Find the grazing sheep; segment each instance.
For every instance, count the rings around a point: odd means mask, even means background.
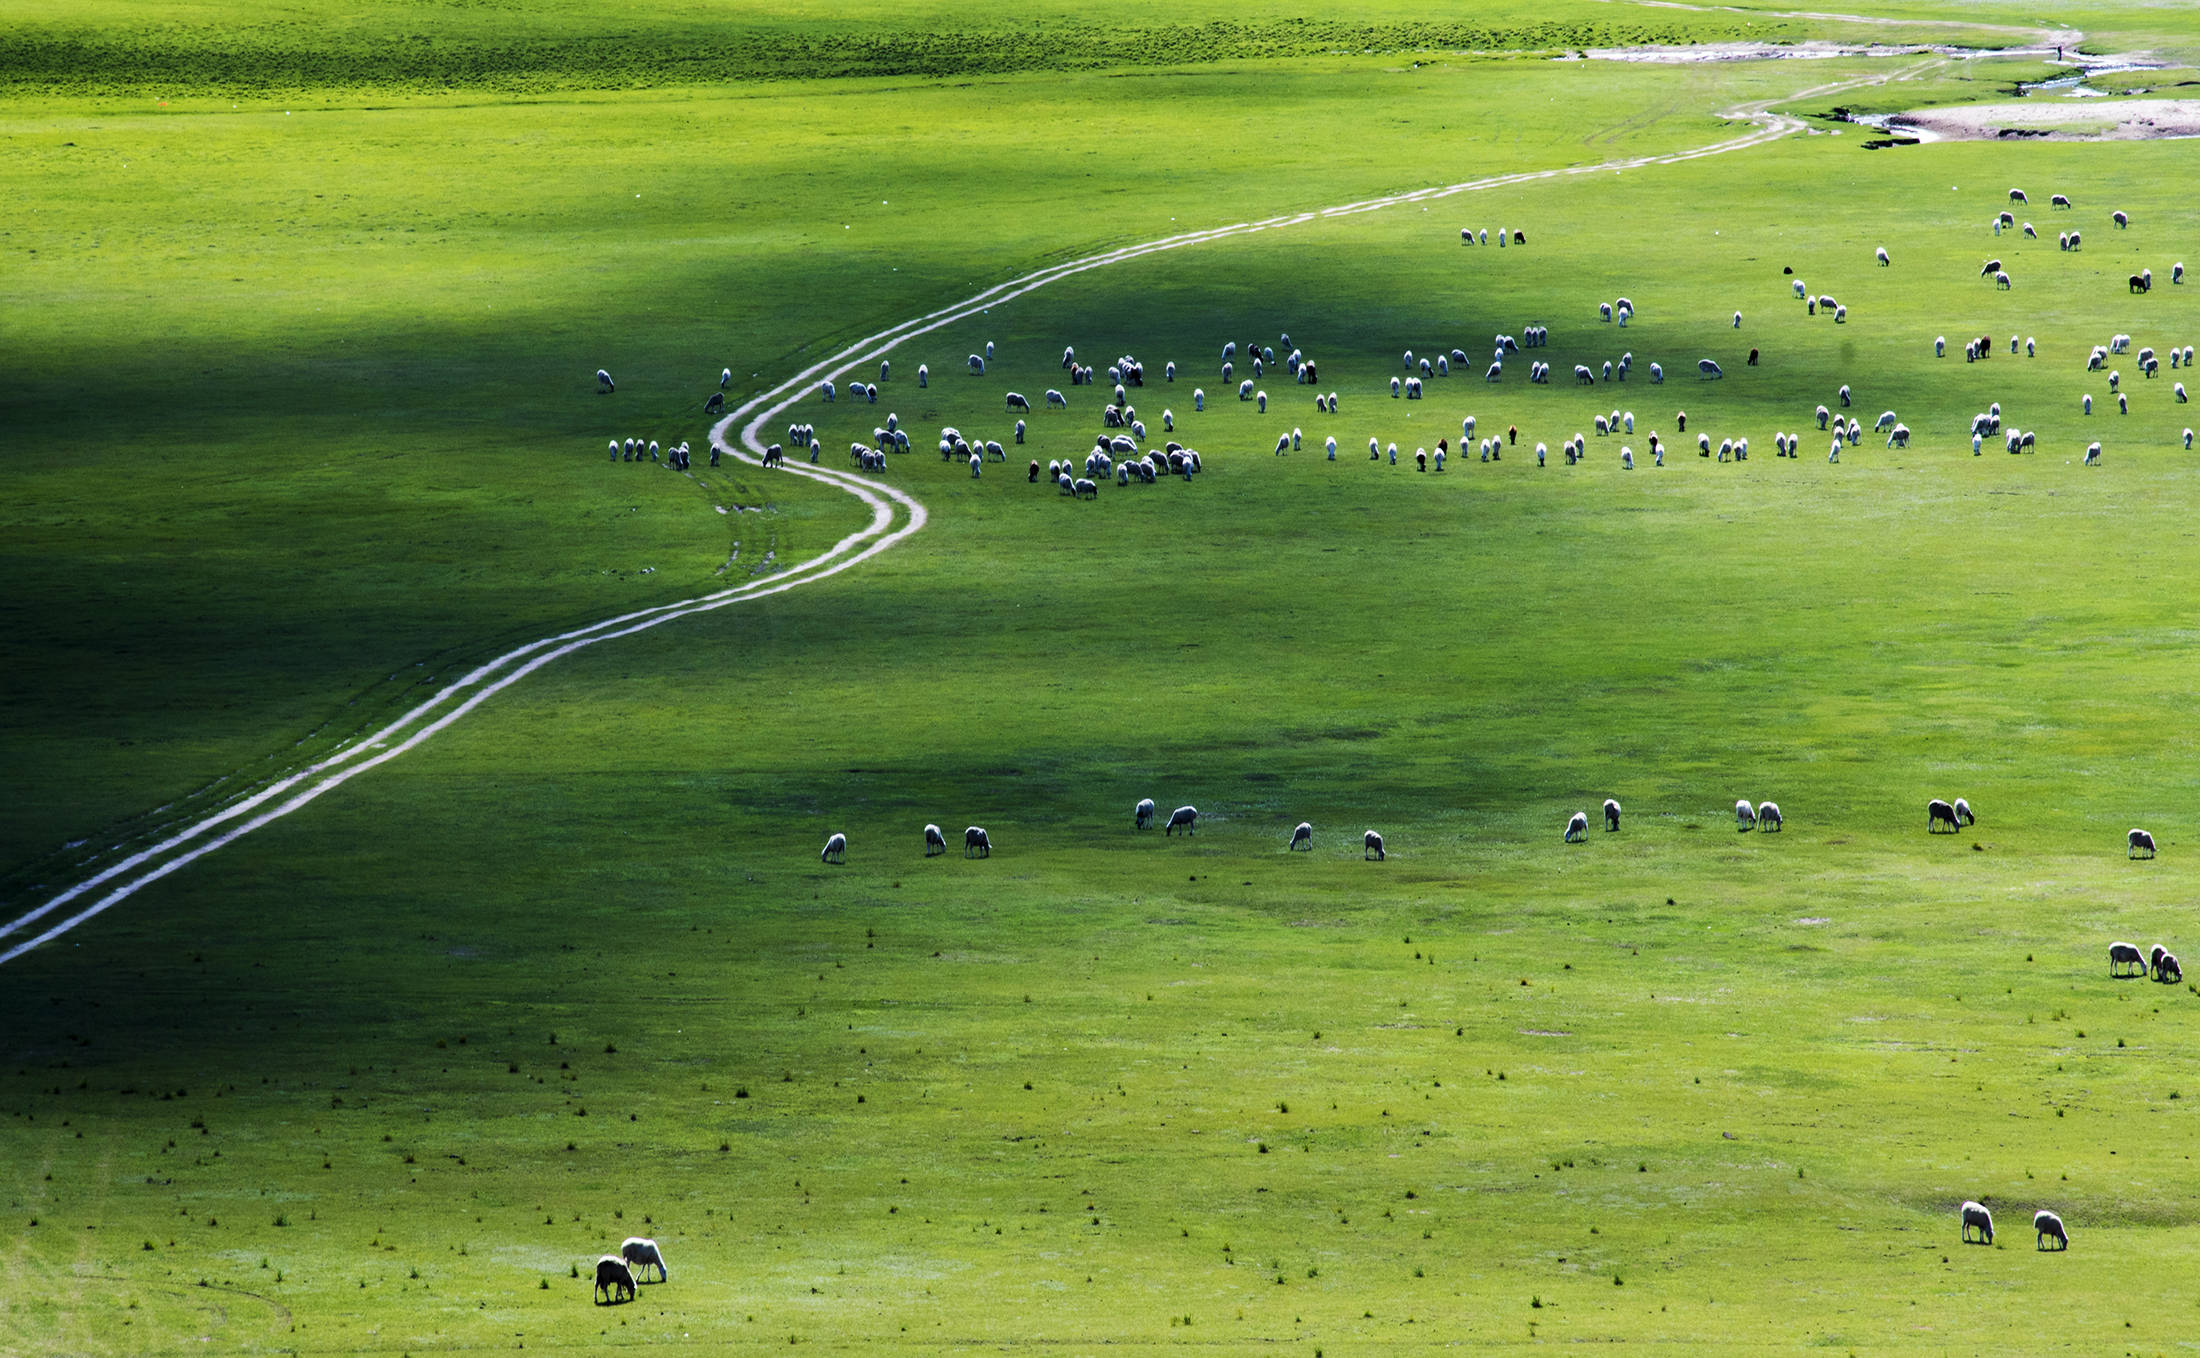
[[[1386,857],[1382,835],[1371,829],[1365,832],[1363,839],[1363,860],[1384,861]]]
[[[1880,267],[1887,267],[1891,261],[1887,250],[1883,247],[1878,247],[1875,252],[1877,263]]]
[[[1599,302],[1600,319],[1608,324],[1613,318],[1613,309],[1609,303]]]
[[[618,1255],[606,1254],[598,1259],[595,1274],[595,1292],[599,1304],[615,1304],[634,1300],[636,1294],[635,1281],[631,1270],[625,1260]]]
[[[1945,356],[1946,341],[1945,336],[1938,336],[1935,341],[1935,350],[1936,358]]]
[[[1941,799],[1931,799],[1928,804],[1928,833],[1933,833],[1940,825],[1945,824],[1951,833],[1958,831],[1962,823],[1954,807]]]
[[[1737,311],[1733,313],[1732,322],[1732,328],[1741,328],[1742,322],[1742,313]]]
[[[1621,806],[1615,799],[1607,798],[1603,803],[1602,810],[1606,825],[1606,832],[1616,832],[1620,829]]]
[[[969,457],[968,463],[971,479],[979,479],[982,475],[983,455],[979,452],[972,452]]]
[[[821,862],[834,863],[844,863],[847,846],[845,834],[837,832],[828,837],[820,856]]]
[[[2071,200],[2065,195],[2059,193],[2051,196],[2051,207],[2066,209],[2071,207]]]
[[[1745,798],[1737,801],[1735,808],[1738,832],[1744,832],[1754,829],[1756,824],[1755,810],[1751,802]]]
[[[1303,846],[1308,852],[1312,851],[1313,829],[1311,823],[1302,821],[1295,827],[1288,845],[1288,850],[1296,851]]]
[[[712,393],[706,402],[705,409],[705,414],[714,414],[722,412],[724,407],[724,393],[721,391]]]
[[[1987,260],[1981,269],[1979,276],[1984,277],[1990,277],[2003,269],[2003,262],[2000,258]]]
[[[1784,823],[1780,809],[1776,803],[1766,801],[1759,804],[1757,811],[1757,821],[1760,829],[1768,833],[1777,833],[1781,831]]]
[[[620,1246],[620,1256],[630,1264],[637,1273],[645,1275],[648,1267],[655,1266],[659,1275],[659,1282],[667,1281],[663,1255],[658,1243],[653,1238],[629,1237]]]
[[[2028,221],[2022,223],[2021,229],[2026,238],[2037,239],[2037,233],[2032,223]]]
[[[1983,1205],[1974,1201],[1965,1201],[1961,1206],[1962,1239],[1968,1244],[1971,1240],[1971,1233],[1975,1230],[1980,1233],[1979,1243],[1991,1245],[1993,1238],[1993,1224],[1991,1212]]]
[[[2101,453],[2101,444],[2097,441],[2089,444],[2085,452],[2081,465],[2099,465]]]
[[[2122,229],[2128,227],[2128,215],[2119,209],[2111,214],[2112,221],[2117,228]]]
[[[1565,830],[1562,842],[1575,843],[1585,841],[1588,824],[1588,817],[1586,811],[1576,811],[1571,817]]]
[[[2009,191],[2009,198],[2010,202],[2024,203],[2028,205],[2028,199],[2023,190],[2014,188]]]
[[[2011,276],[2006,272],[1997,272],[1994,276],[1995,283],[1998,290],[2009,290],[2012,286]]]
[[[1653,384],[1662,384],[1664,374],[1661,365],[1655,362],[1650,365],[1650,371]]]
[[[2173,383],[2173,395],[2176,403],[2188,403],[2188,397],[2184,383]]]
[[[917,371],[918,387],[923,388],[928,388],[928,382],[929,374],[928,365],[920,364]]]
[[[1027,398],[1019,392],[1009,391],[1005,397],[1005,407],[1007,412],[1012,413],[1020,411],[1028,414],[1031,409]]]
[[[967,857],[990,858],[990,842],[988,834],[984,828],[974,825],[966,828],[964,836],[964,856]]]
[[[1835,307],[1834,319],[1836,324],[1845,324],[1846,316],[1846,310],[1845,305],[1839,305]]]
[[[1960,797],[1954,800],[1952,807],[1952,814],[1957,824],[1967,826],[1975,824],[1976,818],[1967,800]]]
[[[601,393],[608,394],[615,390],[615,385],[608,371],[604,369],[599,369],[596,375]]]
[[[1723,377],[1723,373],[1719,365],[1713,360],[1707,358],[1699,360],[1699,372],[1705,378],[1718,378]]]
[[[1151,799],[1147,798],[1138,801],[1134,809],[1134,828],[1141,831],[1149,827],[1156,812],[1155,802]]]
[[[2192,428],[2188,427],[2183,430],[2182,436],[2184,449],[2188,451],[2192,449],[2195,435],[2195,431]]]
[[[1194,806],[1187,805],[1176,808],[1172,813],[1165,827],[1165,836],[1172,836],[1176,828],[1184,828],[1188,835],[1196,834],[1196,825],[1199,814]]]
[[[2051,1238],[2057,1242],[2055,1246],[2056,1250],[2067,1250],[2069,1242],[2064,1224],[2058,1215],[2051,1211],[2043,1209],[2036,1212],[2033,1219],[2036,1235],[2036,1249],[2045,1249],[2047,1240]]]
[[[1906,425],[1897,424],[1889,434],[1888,443],[1889,448],[1895,447],[1908,448],[1911,432]]]
[[[2138,828],[2132,828],[2127,835],[2127,859],[2139,857],[2142,849],[2146,858],[2153,858],[2156,852],[2155,841],[2148,831]]]
[[[983,356],[974,353],[967,356],[968,369],[971,375],[984,375],[986,362]]]
[[[2151,970],[2148,958],[2134,945],[2124,942],[2112,942],[2109,948],[2109,957],[2112,977],[2138,976]]]
[[[2074,230],[2069,235],[2068,249],[2072,251],[2080,250],[2082,243],[2082,232]]]
[[[2153,971],[2156,980],[2164,984],[2174,984],[2182,981],[2181,965],[2174,954],[2163,951],[2155,961]]]

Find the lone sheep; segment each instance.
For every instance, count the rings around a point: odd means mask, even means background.
[[[607,394],[615,390],[615,385],[611,376],[606,369],[599,369],[596,375],[600,391]]]
[[[1302,822],[1295,827],[1288,846],[1288,850],[1299,850],[1302,846],[1311,853],[1312,848],[1313,828],[1310,822]]]
[[[835,862],[844,863],[847,846],[847,841],[844,833],[834,833],[827,840],[821,852],[821,862]]]
[[[595,1292],[599,1304],[614,1304],[635,1299],[635,1284],[631,1269],[620,1256],[608,1254],[598,1258],[595,1274]]]
[[[620,1254],[632,1267],[636,1273],[646,1277],[646,1271],[651,1265],[657,1269],[659,1275],[658,1282],[665,1282],[667,1278],[662,1252],[654,1238],[629,1237],[621,1245]]]
[[[2036,1235],[2036,1249],[2046,1249],[2049,1238],[2057,1242],[2054,1248],[2058,1250],[2067,1250],[2069,1242],[2065,1226],[2059,1216],[2051,1211],[2043,1209],[2036,1212],[2033,1219]]]
[[[1363,860],[1385,861],[1384,845],[1382,836],[1374,830],[1367,830],[1363,837]]]
[[[2140,851],[2144,849],[2144,856],[2151,859],[2157,853],[2154,839],[2148,831],[2138,828],[2132,828],[2127,835],[2127,859],[2140,857]]]

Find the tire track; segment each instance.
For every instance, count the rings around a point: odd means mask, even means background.
[[[837,469],[789,462],[784,471],[840,487],[872,508],[872,522],[819,555],[770,577],[678,602],[645,608],[524,644],[491,659],[362,740],[272,781],[251,794],[122,859],[0,926],[0,943],[44,924],[43,929],[0,950],[0,966],[64,935],[152,884],[425,743],[534,671],[580,650],[686,618],[826,580],[891,548],[922,529],[929,515],[920,501],[889,484]],[[761,466],[763,427],[810,395],[818,383],[879,360],[900,345],[1066,278],[1181,248],[1496,188],[1544,180],[1687,162],[1759,146],[1805,129],[1800,119],[1771,111],[1772,105],[1886,81],[1909,72],[1904,71],[1834,82],[1726,110],[1713,116],[1755,124],[1748,132],[1695,148],[1577,165],[1495,175],[1167,236],[1047,266],[855,341],[734,409],[710,428],[710,441],[744,462]],[[726,437],[742,419],[738,447]]]

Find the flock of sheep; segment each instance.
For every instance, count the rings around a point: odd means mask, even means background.
[[[1043,466],[1043,481],[1073,499],[1092,499],[1111,476],[1120,488],[1177,475],[1188,481],[1202,470],[1201,454],[1172,439],[1154,447],[1129,394],[1144,385],[1145,364],[1126,354],[1104,369],[1114,399],[1101,408],[1102,430],[1083,459],[1051,458]],[[1218,373],[1226,387],[1235,380],[1238,399],[1265,414],[1270,396],[1258,383],[1273,368],[1300,385],[1314,385],[1319,366],[1283,335],[1278,349],[1254,342],[1243,349],[1250,376],[1238,377],[1239,344],[1223,345]],[[597,1262],[598,1297],[616,1301],[634,1296],[634,1270],[654,1266],[664,1279],[663,1257],[653,1241],[635,1237]],[[1472,369],[1465,349],[1425,356],[1403,352],[1403,373],[1387,380],[1393,399],[1423,400],[1427,383]],[[2129,352],[2142,378],[2159,372],[2158,352],[2119,333],[2090,350],[2087,371],[2103,371],[2120,413],[2129,412],[2128,396],[2109,360]],[[2166,984],[2182,980],[2178,958],[2166,950],[2116,942],[2109,947],[2111,976],[2149,976]],[[911,440],[891,413],[866,442],[852,442],[849,461],[864,471],[886,471],[888,453],[907,453]],[[964,461],[975,479],[988,461],[1007,462],[1002,442],[970,438],[946,425],[937,440],[943,460]],[[1998,401],[1972,419],[1969,431],[1975,456],[1988,436],[2000,437],[2011,454],[2036,451],[2037,431],[2005,430]],[[1508,357],[1549,344],[1549,327],[1529,324],[1520,335],[1495,334],[1484,382],[1502,383]],[[1818,432],[1831,434],[1828,461],[1838,463],[1843,446],[1857,447],[1864,431],[1860,421],[1821,404],[1813,412]],[[1461,420],[1460,458],[1473,443],[1483,463],[1502,461],[1505,449],[1519,446],[1519,427],[1477,440],[1475,415]],[[824,449],[815,425],[797,422],[764,455],[766,467],[783,463],[787,445],[817,463]],[[1636,361],[1630,350],[1613,359],[1572,367],[1576,386],[1626,381]],[[1780,831],[1785,821],[1776,802],[1735,802],[1737,831]],[[1966,799],[1928,802],[1928,832],[1955,832],[1976,822]],[[1793,278],[1792,295],[1812,318],[1824,312],[1837,326],[1850,320],[1847,305]],[[1713,439],[1699,429],[1698,456],[1723,462],[1748,460],[1748,438]],[[1960,1210],[1963,1238],[1993,1243],[1993,1213],[1981,1203],[1965,1201]],[[2033,1218],[2039,1248],[2068,1248],[2068,1232],[2057,1213],[2040,1209]],[[659,462],[659,443],[630,438],[609,444],[613,461]],[[1592,420],[1597,438],[1635,434],[1635,412],[1616,408]],[[1596,304],[1600,321],[1624,330],[1637,313],[1633,301],[1622,297]],[[1908,447],[1913,433],[1890,408],[1872,426],[1892,447]],[[1418,470],[1442,472],[1453,454],[1447,437],[1412,454]],[[1097,385],[1098,375],[1067,347],[1061,358],[1071,387]],[[1187,804],[1166,816],[1164,835],[1196,834],[1199,812]],[[965,858],[990,856],[989,832],[971,825],[962,836]],[[1978,274],[2002,290],[2014,289],[2014,278],[1999,258],[1986,261]],[[1964,341],[1966,362],[1984,362],[1997,352],[1992,335]],[[822,863],[846,863],[847,835],[835,831],[819,853]],[[1578,432],[1560,444],[1567,466],[1587,459],[1588,435]],[[2127,856],[2154,856],[2151,833],[2134,827],[2127,835]],[[1777,457],[1799,457],[1803,436],[1779,430],[1772,436]],[[1991,226],[2037,240],[2034,226],[2003,210]],[[1290,833],[1286,851],[1312,851],[1315,828],[1303,820]],[[923,826],[924,856],[944,855],[948,841],[937,824]],[[1276,436],[1275,456],[1301,451],[1306,435],[1297,427]],[[1563,841],[1586,841],[1590,814],[1577,810],[1566,823]],[[966,360],[970,375],[982,377],[996,355],[991,341]],[[1159,818],[1155,802],[1143,798],[1133,810],[1134,828],[1148,829]],[[1384,859],[1384,838],[1371,828],[1362,837],[1364,860]],[[1011,389],[1002,400],[1009,415],[1031,415],[1030,398]],[[1538,387],[1550,383],[1551,364],[1530,358],[1526,380]],[[847,395],[874,405],[879,384],[850,380]],[[1601,809],[1607,833],[1620,830],[1621,805],[1608,798]],[[2193,366],[2194,349],[2167,345],[2171,369]],[[1051,387],[1044,392],[1044,410],[1068,412],[1070,398]],[[2036,340],[2010,335],[2007,353],[2037,356]],[[706,414],[722,412],[730,368],[706,403]],[[1652,465],[1662,466],[1666,449],[1657,431],[1646,431]],[[1339,394],[1316,389],[1316,411],[1336,415]],[[2152,291],[2153,271],[2145,269],[2128,280],[2133,295]],[[2068,230],[2057,237],[2061,252],[2082,251],[2082,233]],[[664,465],[685,471],[689,449],[684,442],[671,449]],[[1721,364],[1707,357],[1696,365],[1703,381],[1723,378]],[[1489,230],[1460,229],[1464,245],[1488,245]],[[1498,229],[1496,245],[1525,245],[1525,233]],[[837,403],[841,389],[827,380],[816,391],[823,404]],[[1194,414],[1206,411],[1206,392],[1195,387],[1189,400]],[[1851,388],[1843,384],[1834,397],[1843,411],[1854,406]],[[1176,413],[1164,407],[1159,432],[1175,433]],[[1026,442],[1027,421],[1018,417],[1012,430],[1015,445]],[[1621,469],[1635,469],[1633,448],[1620,447]],[[1660,363],[1646,366],[1652,386],[1666,380]],[[1386,456],[1381,439],[1369,438],[1370,461]],[[1042,482],[1042,463],[1031,460],[1026,483]],[[600,392],[616,390],[608,370],[597,371]],[[1323,443],[1328,461],[1337,460],[1338,440],[1329,435]],[[1886,247],[1873,251],[1877,267],[1893,267]],[[2117,230],[2128,228],[2129,217],[2119,210],[2110,217]],[[1536,465],[1546,465],[1548,446],[1534,443]],[[2101,444],[2088,446],[2084,462],[2098,464]],[[929,367],[917,365],[917,386],[929,386]],[[1160,371],[1172,385],[1179,373],[1173,360]],[[2176,403],[2188,401],[2183,383],[2171,384]],[[1934,339],[1935,357],[1946,357],[1947,337]],[[2069,211],[2070,199],[2056,193],[2050,206]],[[1399,449],[1394,441],[1386,447],[1389,464],[1397,466]],[[2184,265],[2170,267],[2171,283],[2183,282]],[[2011,203],[2029,204],[2023,189],[2012,189]],[[2080,407],[2090,417],[2095,399],[2086,393]],[[1688,415],[1680,411],[1674,425],[1685,435]],[[709,465],[718,466],[722,448],[712,445]],[[880,383],[890,378],[890,363],[880,362]],[[2181,438],[2189,451],[2195,435],[2188,427]]]
[[[638,1273],[645,1281],[649,1267],[657,1269],[657,1281],[664,1282],[667,1278],[662,1250],[655,1239],[629,1236],[622,1244],[618,1253],[601,1255],[595,1266],[595,1295],[599,1304],[614,1304],[635,1299]]]

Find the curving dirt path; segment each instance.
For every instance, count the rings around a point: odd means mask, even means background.
[[[278,778],[242,800],[201,817],[0,925],[0,965],[81,926],[146,887],[421,745],[527,675],[576,651],[685,618],[825,580],[898,544],[924,527],[928,513],[917,499],[884,482],[821,466],[788,462],[784,471],[839,486],[872,508],[872,522],[820,555],[770,577],[695,598],[636,611],[522,645],[488,661],[364,739]],[[1683,162],[1755,147],[1804,129],[1801,120],[1770,111],[1772,105],[1911,76],[1942,62],[1929,62],[1875,76],[1832,82],[1728,110],[1716,116],[1756,124],[1750,131],[1700,147],[1583,165],[1498,175],[1185,233],[1127,246],[1034,271],[856,341],[734,409],[711,427],[710,440],[743,460],[761,465],[763,427],[815,392],[817,383],[875,362],[905,342],[1071,276],[1188,246],[1521,183]],[[726,436],[743,419],[737,448]]]

